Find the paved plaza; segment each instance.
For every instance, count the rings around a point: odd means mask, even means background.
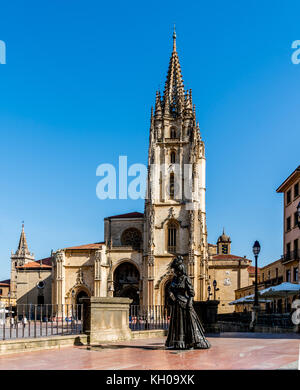
[[[298,364],[300,343],[299,335],[277,334],[230,333],[225,333],[218,336],[207,337],[212,346],[209,350],[172,351],[163,349],[165,338],[154,338],[106,344],[93,347],[82,346],[66,347],[59,349],[38,351],[0,356],[0,369],[43,370],[79,370],[100,369],[141,370],[183,369],[196,370],[209,370],[222,369],[226,370],[239,369],[243,370],[252,369],[264,370],[279,369],[298,369]]]

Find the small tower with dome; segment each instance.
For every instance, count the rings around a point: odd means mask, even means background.
[[[219,236],[217,243],[217,254],[230,254],[231,252],[231,240],[229,236],[225,234],[225,231],[223,227],[223,232],[221,236]]]

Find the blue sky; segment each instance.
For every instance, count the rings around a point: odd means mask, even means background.
[[[1,3],[0,18],[0,37],[7,45],[7,65],[0,65],[0,156],[1,178],[0,205],[0,280],[9,277],[10,251],[16,249],[23,219],[30,249],[39,258],[48,256],[51,250],[73,245],[101,241],[103,237],[103,220],[105,216],[131,211],[143,211],[143,200],[99,200],[96,196],[96,167],[102,163],[117,164],[119,155],[127,155],[129,164],[147,162],[150,111],[158,88],[163,88],[172,47],[172,27],[176,23],[178,51],[186,88],[191,88],[207,156],[207,218],[209,242],[215,243],[224,226],[232,241],[232,253],[252,258],[251,244],[257,239],[261,242],[260,266],[275,260],[282,254],[282,196],[274,191],[299,164],[299,140],[300,66],[291,63],[292,42],[300,38],[299,18],[300,4],[296,1],[193,1],[186,3],[179,1],[117,1],[111,2],[89,1],[18,1]]]

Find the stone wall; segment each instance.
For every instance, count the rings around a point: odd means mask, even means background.
[[[37,304],[39,295],[44,295],[44,304],[51,304],[51,291],[52,287],[51,276],[51,270],[18,270],[18,274],[16,290],[17,294],[17,304]],[[38,289],[37,284],[42,281],[44,282],[44,289]]]

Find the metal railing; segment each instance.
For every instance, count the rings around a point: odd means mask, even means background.
[[[249,325],[251,321],[251,311],[246,313],[230,313],[218,314],[218,323],[221,329],[225,328],[227,332],[229,328],[232,328],[232,331],[239,331],[247,330],[247,325]],[[266,311],[260,310],[257,320],[257,325],[271,328],[275,327],[285,329],[291,329],[295,326],[292,322],[290,313],[267,313]]]
[[[40,305],[34,304],[17,304],[16,306],[12,306],[0,308],[0,340],[20,338],[35,338],[59,335],[64,335],[79,334],[83,332],[83,304],[67,304],[63,305],[49,304]]]
[[[251,319],[251,312],[235,312],[231,313],[223,313],[217,314],[217,320],[223,322],[239,323],[244,324],[250,323]]]
[[[282,261],[284,262],[294,260],[300,260],[300,250],[298,249],[294,250],[290,250],[292,251],[288,252],[282,256]]]
[[[279,276],[281,277],[270,278],[272,279],[267,279],[263,281],[262,280],[262,285],[263,283],[265,288],[267,288],[268,287],[277,285],[282,283],[283,281],[283,276]]]
[[[259,325],[269,327],[276,327],[285,329],[290,328],[292,329],[295,325],[293,323],[291,319],[291,315],[289,313],[281,314],[268,314],[260,313],[258,314],[257,325]]]
[[[145,330],[168,329],[170,320],[170,307],[161,305],[152,305],[147,306],[139,305],[131,305],[129,313],[129,326],[132,331]]]

